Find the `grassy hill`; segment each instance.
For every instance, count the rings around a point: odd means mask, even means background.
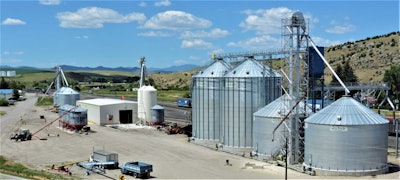
[[[382,80],[385,70],[389,69],[391,65],[400,65],[400,52],[399,48],[400,32],[393,32],[388,34],[371,37],[353,42],[348,42],[338,45],[329,47],[325,47],[325,57],[334,69],[338,64],[349,60],[360,82],[366,83],[371,81],[378,82]],[[173,73],[153,73],[148,76],[153,79],[158,89],[164,88],[173,89],[187,89],[190,85],[192,76],[203,68],[199,68],[191,70]],[[137,74],[127,72],[107,71],[64,71],[68,81],[95,81],[101,79],[108,81],[113,80],[124,80],[129,79],[135,81],[139,78]],[[51,70],[40,70],[18,69],[16,70],[18,77],[9,78],[21,82],[32,82],[36,81],[41,82],[50,82],[54,79],[55,75]],[[329,84],[332,78],[331,73],[327,67],[325,70],[325,82]],[[279,69],[280,65],[279,61],[275,60],[272,64],[274,69]],[[1,69],[5,70],[9,69]]]
[[[399,46],[400,32],[393,32],[388,34],[371,37],[353,42],[348,42],[335,46],[325,47],[325,57],[332,67],[335,69],[338,64],[344,62],[343,60],[349,60],[360,82],[365,83],[373,81],[374,82],[378,82],[382,80],[385,70],[389,69],[391,65],[400,65],[400,53]],[[155,83],[161,86],[176,86],[181,87],[186,86],[190,86],[191,76],[201,69],[200,68],[189,71],[165,74],[151,74],[150,77],[154,79]],[[329,84],[333,76],[327,67],[325,70],[325,82]],[[273,63],[273,68],[277,68],[280,66],[278,61]]]

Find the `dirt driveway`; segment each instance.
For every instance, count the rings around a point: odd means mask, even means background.
[[[55,113],[50,111],[48,107],[41,107],[33,106],[39,96],[32,94],[26,94],[27,100],[8,107],[0,107],[0,111],[6,111],[7,115],[1,116],[0,126],[1,130],[1,141],[0,154],[14,161],[19,162],[38,170],[45,169],[54,164],[59,165],[66,163],[87,160],[93,149],[103,149],[118,153],[120,163],[131,161],[140,161],[152,164],[154,170],[151,174],[152,178],[163,179],[284,179],[284,168],[258,161],[210,149],[187,142],[187,138],[183,135],[169,135],[156,129],[142,128],[123,130],[94,125],[90,125],[92,132],[88,134],[71,133],[58,128],[58,120],[50,126],[37,133],[31,141],[17,142],[9,140],[10,133],[19,128],[29,128],[33,133],[59,116]],[[69,168],[74,176],[85,179],[117,179],[121,174],[119,170],[107,170],[105,176],[94,174],[87,176],[85,170],[72,164]],[[287,177],[299,179],[320,179],[325,177],[316,177],[290,170]],[[378,178],[389,179],[397,178],[399,174],[380,175]],[[244,168],[246,163],[253,163],[264,168]],[[233,165],[225,166],[226,159]],[[126,175],[124,179],[135,179]],[[362,177],[359,179],[372,178],[370,177]],[[38,140],[44,137],[48,140]],[[39,117],[44,115],[45,119]]]

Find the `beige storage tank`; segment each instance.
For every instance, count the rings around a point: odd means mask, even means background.
[[[151,120],[151,108],[157,104],[157,93],[156,89],[152,86],[143,86],[139,89],[138,94],[138,117],[141,122],[146,124],[150,124]]]

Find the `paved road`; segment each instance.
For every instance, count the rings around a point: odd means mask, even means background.
[[[4,174],[0,173],[0,179],[7,180],[29,180],[27,179],[15,176]]]

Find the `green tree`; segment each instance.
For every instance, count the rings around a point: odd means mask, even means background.
[[[345,84],[348,83],[358,82],[358,79],[354,72],[353,68],[351,67],[350,62],[349,60],[345,61],[343,60],[340,65],[339,63],[335,70],[336,73]],[[343,91],[335,93],[335,99],[338,99],[344,95],[346,94],[344,93],[346,92]],[[332,75],[333,77],[331,83],[331,85],[339,85],[339,83],[337,79]],[[353,94],[357,91],[351,91],[349,95]]]
[[[2,77],[0,83],[0,89],[9,89],[10,87],[8,82],[6,81],[5,81],[4,77]]]
[[[390,87],[389,95],[390,99],[394,100],[396,99],[400,100],[400,65],[393,65],[395,66],[391,66],[390,69],[386,70],[385,71],[383,79],[384,82],[387,82]],[[396,109],[400,110],[400,106]]]
[[[358,82],[358,79],[354,72],[353,68],[351,67],[350,62],[351,61],[347,60],[344,65],[342,74],[344,79],[345,80],[341,79],[345,82]]]
[[[340,64],[339,63],[335,70],[336,73],[344,83],[349,82],[358,82],[358,78],[355,74],[353,69],[350,64],[350,61],[348,60],[346,61],[342,61],[343,66]],[[332,79],[331,84],[339,84],[338,80],[332,75],[333,78]]]

